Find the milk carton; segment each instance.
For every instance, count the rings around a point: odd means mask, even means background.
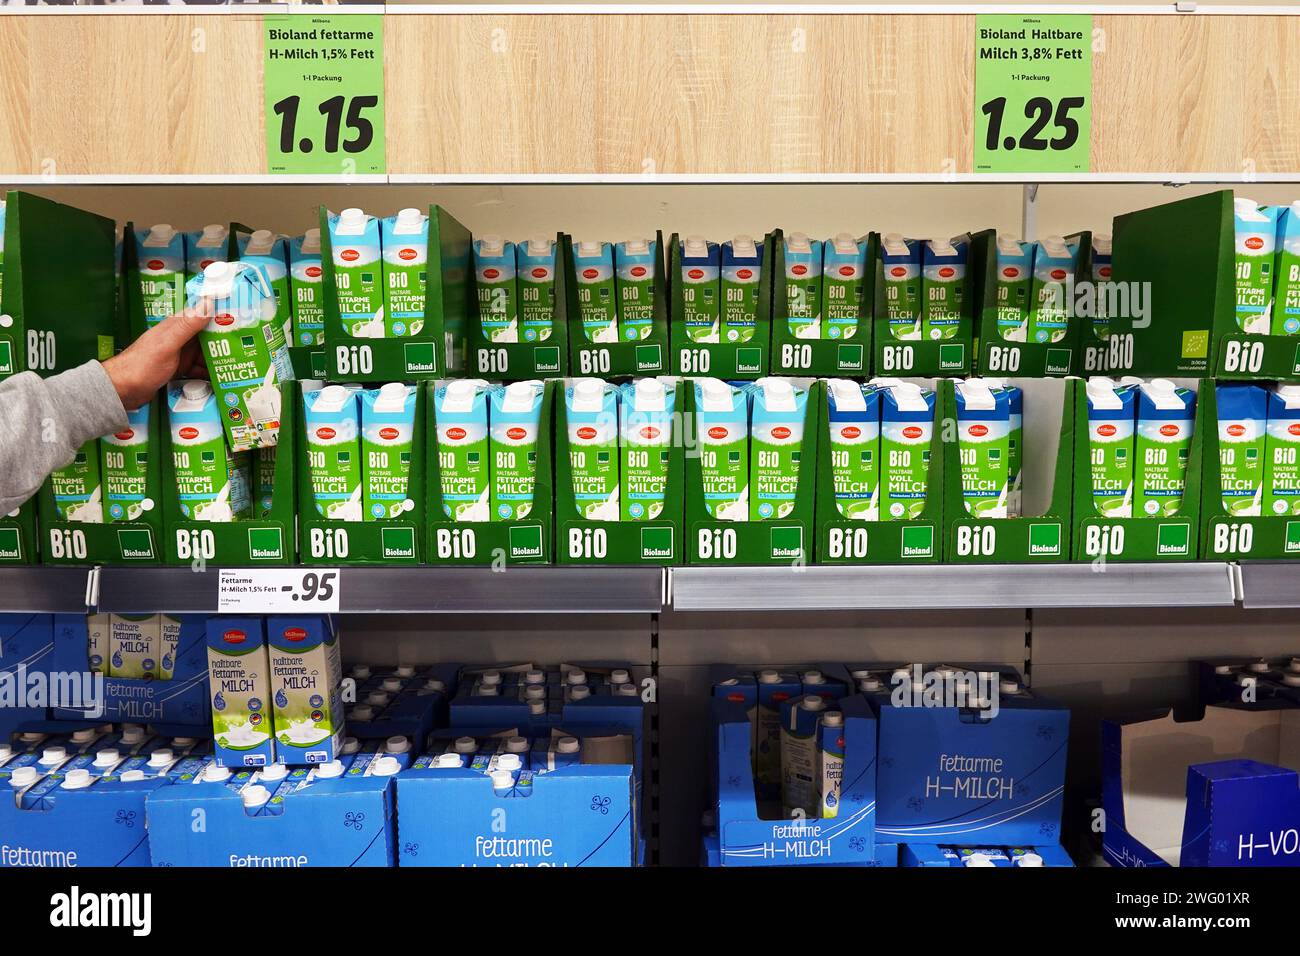
[[[774,801],[780,798],[782,774],[781,754],[782,706],[788,700],[799,697],[802,691],[798,675],[767,669],[757,673],[757,707],[753,716],[754,732],[754,768],[757,796],[760,801]]]
[[[1099,516],[1113,518],[1133,517],[1134,450],[1137,395],[1133,387],[1118,386],[1111,380],[1102,376],[1088,379],[1086,387],[1090,458],[1090,478],[1094,508]]]
[[[216,763],[228,767],[258,767],[275,762],[275,742],[273,736],[270,667],[263,618],[213,617],[207,623],[208,668],[213,720],[213,752]]]
[[[818,785],[820,808],[819,816],[823,819],[837,818],[843,777],[844,755],[844,728],[843,715],[836,711],[830,711],[823,716],[817,732]]]
[[[275,301],[275,312],[272,320],[283,328],[286,342],[291,341],[292,329],[292,298],[289,285],[288,240],[264,229],[238,237],[239,261],[251,266],[258,271],[271,291]]]
[[[714,343],[721,341],[721,309],[719,287],[721,264],[721,248],[699,236],[688,236],[682,243],[680,252],[683,313],[686,336],[691,342]]]
[[[931,441],[933,433],[935,393],[910,382],[900,382],[887,387],[884,394],[881,415],[881,437],[880,520],[908,520],[918,518],[924,509],[927,491]]]
[[[494,235],[488,235],[474,241],[474,252],[477,288],[479,322],[484,336],[490,342],[513,343],[519,341],[519,309],[517,279],[516,249],[514,244]]]
[[[673,435],[673,420],[675,392],[672,386],[657,378],[645,378],[623,385],[619,404],[620,492],[620,520],[631,521],[655,520],[663,513]]]
[[[651,336],[654,315],[654,289],[657,242],[635,239],[618,243],[615,248],[616,284],[618,307],[618,336],[621,341],[637,341]]]
[[[1225,511],[1232,517],[1261,515],[1269,393],[1258,385],[1242,383],[1216,385],[1222,503]]]
[[[110,668],[109,661],[110,625],[110,615],[103,613],[95,613],[86,615],[88,668],[91,672],[108,674]]]
[[[922,339],[941,340],[956,337],[964,321],[964,284],[969,246],[966,242],[943,239],[933,239],[926,242],[923,249],[922,286]]]
[[[922,312],[921,297],[921,272],[922,254],[921,243],[907,239],[898,233],[889,233],[882,238],[882,270],[886,316],[890,335],[894,340],[912,341],[921,339]]]
[[[356,208],[347,208],[336,216],[330,216],[327,223],[331,243],[336,293],[341,324],[345,335],[367,338],[383,338],[386,334],[380,226],[377,219]]]
[[[823,254],[822,243],[802,233],[793,233],[783,238],[785,259],[786,293],[786,310],[790,332],[798,339],[820,339],[822,334],[822,272]]]
[[[108,636],[109,664],[108,673],[110,677],[137,679],[153,679],[160,676],[161,637],[159,616],[155,614],[137,615],[109,614],[108,622],[109,632]]]
[[[339,385],[330,385],[314,391],[303,391],[307,465],[316,512],[329,520],[346,521],[362,521],[362,469],[358,399],[356,391]]]
[[[729,343],[743,343],[752,340],[756,327],[763,266],[762,260],[763,246],[751,237],[742,235],[722,244],[721,252],[720,285],[720,339]]]
[[[609,243],[584,241],[574,245],[573,250],[580,322],[586,339],[594,343],[611,343],[619,340],[618,313],[616,304],[613,248]]]
[[[220,413],[210,383],[200,380],[174,382],[169,385],[167,395],[175,483],[181,511],[188,518],[201,521],[230,522],[250,507],[250,494],[245,471],[238,466],[225,441]]]
[[[0,198],[0,293],[2,295],[4,247],[4,238],[6,214],[6,202]],[[118,255],[119,271],[121,261],[120,244],[119,245]]]
[[[135,235],[141,296],[147,325],[153,326],[168,316],[183,311],[185,303],[185,258],[184,235],[168,224],[157,224],[146,230],[137,231]]]
[[[1278,226],[1277,266],[1275,296],[1270,331],[1275,335],[1300,335],[1300,202],[1295,202],[1281,210]]]
[[[128,424],[118,432],[101,437],[99,445],[105,522],[125,522],[138,520],[153,504],[147,499],[150,405],[146,404],[127,414]]]
[[[275,321],[276,302],[263,276],[249,265],[218,262],[210,263],[202,274],[186,284],[190,307],[210,308],[211,319],[199,336],[226,430],[227,440],[233,452],[275,444],[278,440],[281,395],[277,383],[294,378],[282,325]]]
[[[1007,236],[998,236],[996,246],[996,322],[998,334],[1004,341],[1027,342],[1029,301],[1033,267],[1033,246]]]
[[[207,266],[215,262],[227,262],[229,229],[226,224],[214,223],[206,226],[201,230],[187,233],[185,237],[185,247],[186,251],[185,268],[186,283],[198,276],[202,275]]]
[[[521,340],[527,342],[539,342],[547,340],[551,336],[555,315],[556,241],[544,236],[532,238],[516,245],[516,258],[519,301]]]
[[[1263,513],[1273,515],[1300,515],[1300,416],[1300,385],[1276,385],[1269,392],[1264,482]]]
[[[343,735],[343,705],[341,695],[342,668],[338,639],[329,619],[324,617],[294,618],[267,618],[267,638],[277,757],[286,764],[321,764],[339,756]]]
[[[1136,465],[1134,480],[1134,516],[1173,516],[1181,508],[1194,422],[1196,395],[1191,390],[1175,387],[1173,383],[1163,379],[1155,379],[1139,387],[1136,439],[1135,447]]]
[[[270,516],[275,500],[274,492],[277,446],[269,446],[246,454],[250,456],[256,456],[253,462],[252,477],[250,492],[254,500],[253,512],[255,517],[265,518]]]
[[[841,516],[854,520],[879,521],[880,475],[880,416],[881,394],[878,389],[848,380],[834,379],[827,382],[830,453],[829,453],[836,506]]]
[[[384,279],[384,308],[387,337],[415,336],[421,332],[425,323],[429,218],[415,207],[399,210],[396,216],[384,218],[380,224]]]
[[[488,382],[481,380],[456,380],[438,384],[434,397],[437,422],[438,459],[445,516],[456,521],[484,522],[490,519],[490,495],[488,423]]]
[[[56,511],[61,520],[80,523],[102,523],[104,519],[99,441],[91,440],[78,449],[72,462],[66,466],[52,471],[49,477]]]
[[[1010,419],[1008,393],[1002,390],[993,391],[984,380],[973,378],[956,384],[957,424],[963,500],[967,512],[977,518],[1004,518],[1008,517]]]
[[[174,675],[175,664],[179,647],[182,627],[182,622],[180,618],[172,615],[160,614],[158,618],[159,638],[159,677],[163,680],[171,680]]]
[[[840,233],[824,244],[823,273],[823,307],[824,311],[823,332],[826,339],[846,339],[854,337],[857,332],[865,285],[866,257],[866,241],[856,239],[849,233]]]
[[[695,379],[696,421],[704,504],[709,514],[717,520],[747,521],[749,514],[749,422],[747,393],[715,378]]]
[[[363,511],[365,520],[375,520],[398,517],[413,506],[409,494],[417,395],[415,387],[399,383],[388,383],[378,389],[364,390],[359,394],[361,419],[361,457],[364,467]]]
[[[767,376],[753,383],[750,440],[750,520],[783,519],[793,511],[798,488],[808,395],[807,389],[792,385],[788,379]]]
[[[575,503],[579,514],[587,520],[619,521],[618,389],[599,379],[584,378],[575,380],[565,389],[568,447]]]
[[[1274,265],[1277,237],[1277,209],[1259,206],[1252,200],[1238,196],[1234,201],[1234,221],[1236,276],[1236,317],[1238,326],[1245,332],[1256,334],[1268,334],[1273,326],[1270,319],[1274,284]]]
[[[1017,517],[1022,516],[1022,496],[1024,439],[1023,418],[1023,391],[1018,387],[1010,385],[1000,385],[1008,397],[1009,425],[1008,456],[1008,516]],[[995,380],[989,380],[992,387]]]
[[[1109,316],[1106,311],[1106,286],[1112,279],[1112,240],[1110,235],[1094,233],[1092,237],[1092,271],[1091,278],[1095,289],[1094,310],[1091,326],[1094,337],[1104,342],[1110,334]]]
[[[291,297],[292,343],[297,346],[318,346],[324,344],[324,325],[323,274],[319,228],[312,228],[303,235],[292,239],[289,245],[289,268]]]
[[[489,444],[492,482],[491,505],[493,520],[510,521],[524,519],[531,511],[536,476],[538,435],[545,385],[539,381],[531,380],[512,383],[506,387],[493,389],[489,394]]]
[[[1068,332],[1069,314],[1067,284],[1073,281],[1075,266],[1073,254],[1062,237],[1053,236],[1034,244],[1033,259],[1033,271],[1028,322],[1028,341],[1039,343],[1052,343],[1062,341]]]
[[[818,819],[821,812],[819,763],[817,749],[817,733],[821,720],[827,709],[827,700],[815,694],[790,699],[781,705],[781,729],[780,744],[782,781],[781,798],[784,815],[791,818]]]

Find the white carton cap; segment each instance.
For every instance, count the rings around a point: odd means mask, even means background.
[[[1037,853],[1030,852],[1019,856],[1016,860],[1016,865],[1020,867],[1043,867],[1043,858]]]
[[[648,253],[649,249],[649,244],[647,240],[643,239],[631,239],[623,242],[623,250],[625,254],[634,255],[640,255]]]
[[[202,238],[207,240],[224,238],[229,233],[229,227],[221,223],[212,223],[204,226],[202,230]]]
[[[408,664],[400,664],[394,669],[394,673],[397,677],[404,678],[409,678],[414,676],[415,672],[415,666]],[[390,383],[381,388],[381,391],[391,385],[397,385],[405,392],[407,386],[401,383]]]
[[[806,683],[817,684],[825,683],[824,675],[818,670],[811,670],[803,672],[801,676],[801,680]]]
[[[830,727],[839,727],[843,726],[843,714],[837,711],[828,711],[822,719],[823,725]]]
[[[529,685],[525,687],[524,695],[526,700],[534,700],[545,699],[546,695],[546,690],[544,686],[538,685]]]
[[[905,237],[900,233],[892,232],[884,235],[882,239],[882,245],[886,252],[892,255],[905,255],[909,252]]]
[[[269,801],[271,794],[267,788],[256,784],[245,787],[240,793],[241,799],[245,808],[253,808],[265,805]]]
[[[176,231],[172,225],[168,224],[156,224],[150,227],[149,233],[146,241],[155,241],[164,243],[168,242],[176,235]]]
[[[635,684],[631,683],[624,683],[618,686],[617,694],[621,696],[638,696],[639,692]]]
[[[762,390],[768,407],[773,410],[792,411],[796,408],[795,395],[795,388],[788,379],[775,377],[765,377],[756,380],[754,384]]]
[[[568,754],[580,752],[581,746],[579,739],[575,737],[567,736],[558,738],[556,742],[556,752]]]
[[[846,232],[836,233],[832,241],[835,252],[842,254],[849,255],[858,253],[858,246],[857,241],[852,234]]]
[[[488,685],[497,685],[501,683],[501,675],[499,671],[492,670],[483,672],[480,679],[482,683]]]
[[[97,730],[93,728],[83,728],[72,733],[70,739],[75,743],[88,743],[94,740],[97,734]]]
[[[353,707],[349,716],[352,719],[360,721],[368,721],[372,720],[375,714],[373,707],[364,704],[360,704]]]
[[[735,391],[730,385],[716,378],[705,378],[697,380],[701,393],[701,409],[707,411],[732,410]]]
[[[351,755],[356,753],[360,748],[360,743],[357,738],[349,736],[343,739],[341,747],[341,751],[343,755]]]
[[[490,234],[479,237],[480,255],[493,256],[498,256],[504,254],[504,239],[499,235]]]
[[[1023,249],[1019,239],[1004,235],[997,236],[997,249],[999,253],[1009,256],[1018,256],[1023,254]]]
[[[1021,686],[1018,681],[1011,679],[1003,679],[999,681],[999,692],[1009,694],[1016,694],[1020,692]]]
[[[410,207],[399,210],[395,218],[397,224],[406,226],[419,225],[425,217],[421,210],[417,208]]]
[[[685,254],[694,257],[699,257],[707,254],[708,248],[708,242],[704,237],[697,235],[691,235],[686,237],[683,243],[683,250]]]
[[[401,769],[401,763],[394,757],[388,756],[384,756],[377,759],[371,766],[371,776],[390,776],[398,774]]]
[[[837,409],[848,410],[866,410],[866,399],[861,385],[854,381],[843,379],[828,379],[826,384],[833,398]]]
[[[119,779],[123,782],[137,782],[145,779],[145,775],[143,771],[138,769],[134,769],[122,773]]]
[[[526,245],[526,255],[537,257],[550,254],[554,240],[545,236],[537,236],[528,238]]]
[[[642,378],[635,381],[633,399],[634,410],[641,412],[654,411],[665,411],[666,405],[667,387],[663,381],[657,378]]]
[[[788,249],[798,252],[811,252],[811,243],[807,234],[800,232],[794,232],[785,236],[785,244]]]
[[[1054,257],[1064,257],[1070,255],[1069,249],[1064,238],[1060,236],[1052,235],[1041,240],[1041,244],[1045,251]]]
[[[284,764],[275,763],[265,766],[260,773],[260,780],[279,781],[288,776],[288,767]]]
[[[332,760],[316,766],[315,775],[317,779],[332,779],[343,775],[344,771],[344,766],[339,760]]]
[[[1112,238],[1110,234],[1094,233],[1092,236],[1092,245],[1095,252],[1102,255],[1110,255],[1112,250]]]
[[[173,737],[171,742],[173,749],[179,748],[182,749],[193,747],[197,743],[197,739],[192,737]]]
[[[94,761],[94,766],[98,768],[106,768],[116,765],[121,759],[120,752],[115,749],[110,748],[99,751],[95,756]]]
[[[494,685],[481,685],[476,688],[474,693],[478,696],[499,696],[499,688]]]
[[[149,755],[148,767],[162,767],[167,766],[174,762],[175,758],[174,752],[168,748],[161,748],[154,751]]]
[[[591,692],[587,685],[579,684],[581,685],[572,685],[570,689],[570,700],[582,700],[588,698]]]
[[[627,683],[630,679],[630,675],[627,669],[621,668],[617,668],[611,671],[609,679],[611,683],[620,684]]]
[[[355,229],[364,227],[369,218],[362,209],[354,207],[350,207],[342,210],[339,216],[339,225],[343,227],[347,227]]]
[[[513,754],[524,753],[528,751],[529,747],[528,740],[521,736],[513,736],[505,739],[505,752]]]
[[[46,735],[40,732],[24,732],[19,735],[20,742],[27,743],[31,743],[38,742],[44,739]]]
[[[12,754],[12,746],[6,743],[0,743],[0,760],[7,760]]]
[[[456,753],[465,754],[471,754],[476,752],[478,748],[477,742],[474,737],[463,736],[456,739],[453,746]]]
[[[82,789],[89,786],[93,779],[88,769],[81,768],[70,770],[69,772],[61,785],[63,789]]]
[[[60,763],[67,758],[67,750],[61,746],[44,748],[40,757],[38,763],[42,765],[48,765]]]
[[[950,238],[944,237],[937,237],[927,241],[927,245],[933,254],[943,256],[950,256],[956,254],[956,250]]]
[[[819,711],[826,709],[826,701],[822,698],[818,696],[807,696],[802,699],[799,706],[803,709],[809,711]]]
[[[401,690],[403,686],[402,680],[398,678],[388,678],[383,681],[381,685],[382,690],[386,692],[396,692]]]
[[[514,777],[511,772],[502,770],[493,772],[490,776],[494,790],[505,790],[511,788],[514,784]]]
[[[1270,666],[1266,660],[1260,658],[1260,660],[1253,662],[1248,665],[1248,669],[1255,673],[1265,673],[1270,670]]]
[[[967,867],[991,867],[996,866],[988,855],[981,853],[974,853],[964,859],[963,865]]]
[[[517,753],[506,753],[498,756],[496,763],[499,770],[513,771],[521,769],[522,765],[522,761],[520,757]]]
[[[452,753],[445,753],[437,756],[433,762],[432,766],[436,768],[460,768],[462,765],[462,761],[459,755]]]
[[[39,775],[37,769],[32,766],[25,766],[14,769],[10,777],[10,785],[16,788],[29,785],[33,783],[37,780]]]
[[[302,252],[309,254],[318,254],[320,251],[320,231],[318,227],[306,230],[302,238],[301,248]]]
[[[586,682],[586,675],[583,670],[574,668],[568,671],[566,675],[566,682],[571,685],[582,684]]]
[[[375,691],[368,694],[366,700],[366,704],[375,707],[381,707],[387,704],[391,699],[390,695],[381,691]]]
[[[577,255],[584,258],[593,258],[602,255],[603,242],[584,240],[577,243]]]
[[[533,699],[527,702],[530,715],[539,716],[547,712],[547,706],[545,701]]]
[[[758,678],[760,683],[778,683],[780,680],[780,675],[777,670],[766,669],[759,672]]]
[[[1234,212],[1236,216],[1244,219],[1251,219],[1266,220],[1267,217],[1263,216],[1259,211],[1259,206],[1257,202],[1251,199],[1244,197],[1236,197],[1234,200]]]
[[[219,782],[228,779],[231,775],[230,769],[216,763],[207,765],[202,775],[202,780],[206,782]],[[122,778],[125,779],[125,773]]]
[[[399,735],[388,737],[385,743],[385,752],[389,754],[400,754],[409,752],[411,747],[409,739],[405,736]]]
[[[543,671],[534,669],[526,672],[524,676],[525,683],[530,684],[540,684],[545,682],[545,675]]]
[[[358,679],[365,679],[371,676],[371,668],[367,665],[362,664],[360,665],[355,665],[351,671],[351,677]]]
[[[1115,383],[1110,379],[1100,376],[1095,376],[1088,379],[1085,386],[1087,398],[1093,406],[1103,409],[1122,409],[1123,401],[1116,393]]]

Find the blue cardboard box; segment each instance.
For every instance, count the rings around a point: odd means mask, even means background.
[[[206,615],[186,615],[181,617],[181,625],[171,679],[154,680],[102,677],[101,712],[95,713],[95,706],[53,708],[54,718],[66,720],[95,719],[141,723],[161,723],[190,726],[207,734],[211,725],[207,688],[207,663],[205,641]],[[88,638],[87,616],[80,614],[54,614],[52,669],[68,674],[88,672],[87,644]]]
[[[1300,865],[1300,792],[1295,771],[1300,767],[1300,709],[1292,707],[1248,708],[1237,706],[1209,706],[1198,719],[1178,721],[1170,710],[1154,718],[1123,722],[1105,721],[1102,726],[1102,793],[1106,824],[1103,834],[1103,853],[1108,862],[1119,867]]]
[[[720,858],[722,866],[759,866],[824,864],[847,865],[877,865],[876,820],[877,794],[876,751],[877,721],[867,700],[859,695],[841,698],[844,750],[841,793],[837,816],[825,819],[761,819],[752,762],[753,731],[747,703],[716,696],[712,702],[716,746],[717,814]]]
[[[150,852],[154,866],[210,866],[214,867],[285,866],[385,867],[394,865],[394,794],[392,777],[345,775],[334,779],[316,780],[284,797],[277,813],[246,810],[241,795],[222,783],[200,782],[159,788],[147,800]]]
[[[1067,754],[1069,710],[1023,692],[997,697],[997,709],[934,705],[923,700],[912,706],[896,706],[888,695],[871,696],[879,721],[879,763],[876,828],[881,837],[900,843],[1038,845],[1059,842]]]
[[[20,731],[49,718],[47,688],[53,653],[52,616],[36,614],[0,614],[0,742],[7,740],[10,734]],[[32,690],[41,690],[42,694],[34,694]]]
[[[974,846],[961,847],[932,844],[905,844],[900,849],[900,867],[967,867],[966,859],[975,854],[984,854],[989,861],[983,864],[999,867],[1018,867],[1029,866],[1059,868],[1071,868],[1074,864],[1068,853],[1058,844],[1028,847]]]

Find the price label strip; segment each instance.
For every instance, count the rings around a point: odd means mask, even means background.
[[[383,15],[363,15],[292,15],[264,18],[264,81],[267,172],[291,174],[370,175],[386,173],[383,52]]]
[[[979,173],[1082,173],[1090,170],[1092,90],[1092,17],[1088,15],[979,15],[975,35],[974,172]]]
[[[300,568],[260,569],[223,569],[219,573],[218,613],[291,613],[296,614],[319,613],[337,613],[340,608],[341,573],[339,569]]]

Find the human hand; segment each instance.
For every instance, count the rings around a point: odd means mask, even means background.
[[[126,410],[133,410],[149,402],[160,388],[174,378],[207,378],[207,373],[196,336],[207,325],[208,317],[199,310],[187,310],[180,314],[169,316],[149,330],[120,353],[102,363]]]

